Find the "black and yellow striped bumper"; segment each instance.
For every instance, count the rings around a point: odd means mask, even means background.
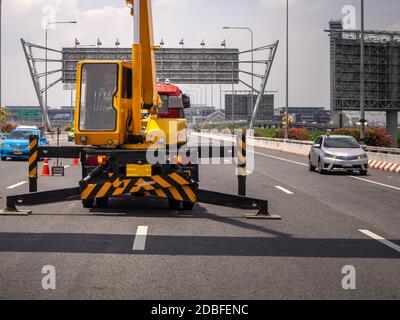
[[[89,200],[103,198],[109,198],[138,193],[155,196],[162,198],[195,203],[197,200],[196,192],[197,194],[198,184],[193,182],[189,176],[185,174],[172,173],[174,174],[162,175],[158,175],[150,177],[134,178],[123,178],[119,176],[111,175],[109,180],[98,183],[90,183],[81,187],[81,200]]]

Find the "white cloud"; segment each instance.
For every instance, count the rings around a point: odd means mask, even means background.
[[[76,37],[83,44],[94,44],[99,37],[105,46],[113,46],[117,36],[123,46],[130,47],[132,40],[132,19],[122,0],[85,0],[85,6],[82,0],[49,0],[11,0],[3,2],[3,99],[10,105],[37,104],[36,98],[21,47],[20,38],[39,44],[44,44],[44,31],[41,24],[43,18],[42,8],[47,5],[55,6],[57,13],[57,20],[78,20],[78,25],[63,25],[49,31],[49,46],[60,49],[65,46],[72,46]],[[250,26],[254,29],[256,45],[263,45],[279,39],[281,43],[271,75],[268,90],[280,90],[276,97],[277,105],[284,104],[285,88],[284,74],[285,60],[285,0],[153,0],[153,11],[156,43],[163,38],[167,46],[176,47],[180,39],[184,38],[186,47],[198,47],[203,37],[208,47],[219,47],[221,40],[226,39],[229,47],[237,47],[244,50],[249,48],[249,36],[247,32],[221,30],[223,25],[237,25]],[[291,9],[291,105],[329,105],[329,38],[323,31],[330,19],[341,15],[341,7],[346,4],[356,4],[359,0],[333,0],[329,1],[289,0]],[[383,1],[371,0],[368,7],[370,15],[374,17],[374,24],[368,19],[369,28],[400,28],[397,15],[399,5],[398,0],[385,0],[390,6],[382,6]],[[62,86],[58,86],[49,93],[49,103],[57,106],[69,103],[69,93],[62,90]]]

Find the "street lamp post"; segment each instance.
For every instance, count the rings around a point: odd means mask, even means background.
[[[75,24],[78,22],[74,21],[56,21],[52,22],[49,22],[46,27],[45,34],[45,104],[44,109],[45,107],[45,112],[42,116],[42,126],[46,129],[50,130],[50,125],[47,112],[48,104],[48,30],[49,26],[53,25],[62,24]]]
[[[361,0],[361,46],[360,69],[360,114],[360,121],[361,125],[360,136],[360,140],[361,144],[365,144],[365,128],[366,124],[365,113],[365,57],[364,34],[364,0]]]
[[[286,3],[286,113],[285,134],[285,139],[288,140],[289,138],[289,0],[287,0]]]
[[[2,27],[2,1],[0,0],[0,105],[1,107],[2,99],[2,63]]]
[[[224,107],[223,109],[222,97],[222,85],[220,82],[220,105],[221,113],[224,108],[225,109]],[[225,38],[221,43],[221,47],[225,48],[224,49],[224,52],[225,53],[226,45],[227,47],[226,40]],[[224,54],[222,59],[223,61],[225,57],[225,56],[226,55]],[[222,128],[222,119],[221,121],[221,130]],[[225,118],[226,120],[226,116],[225,114]]]
[[[228,30],[246,30],[250,32],[251,36],[251,75],[252,73],[251,80],[251,88],[252,86],[251,95],[251,108],[250,123],[251,121],[251,117],[253,116],[254,106],[254,34],[252,29],[248,27],[223,27],[223,29]]]
[[[117,39],[115,43],[116,49],[116,57],[117,61],[118,59],[119,55],[118,57],[118,52],[120,44],[120,42],[118,38]]]

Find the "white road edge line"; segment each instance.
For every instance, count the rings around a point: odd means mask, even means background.
[[[5,189],[13,189],[23,185],[27,183],[27,181],[23,181],[21,182],[20,182],[11,186],[10,186]]]
[[[148,230],[148,226],[139,226],[137,229],[137,230],[133,246],[133,251],[144,251],[145,249],[146,241]]]
[[[400,246],[397,245],[392,242],[391,242],[368,230],[359,230],[360,232],[373,239],[378,241],[396,251],[400,253]]]
[[[276,186],[274,187],[280,190],[289,195],[293,195],[294,193],[280,186]]]
[[[253,151],[255,152],[252,153],[259,155],[275,159],[291,163],[299,165],[308,167],[308,164],[306,164],[299,162],[286,159],[282,158],[269,155]]]
[[[389,188],[400,191],[400,188],[385,184],[373,181],[366,179],[361,178],[353,176],[350,176],[350,178],[356,179],[361,181],[368,182],[372,184],[373,184]]]

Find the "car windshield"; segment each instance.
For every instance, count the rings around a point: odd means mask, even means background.
[[[324,147],[327,148],[339,148],[356,149],[360,148],[360,146],[356,140],[352,138],[326,138],[324,142]]]
[[[8,139],[13,140],[29,140],[30,135],[38,135],[38,133],[34,131],[12,131],[8,137]]]

